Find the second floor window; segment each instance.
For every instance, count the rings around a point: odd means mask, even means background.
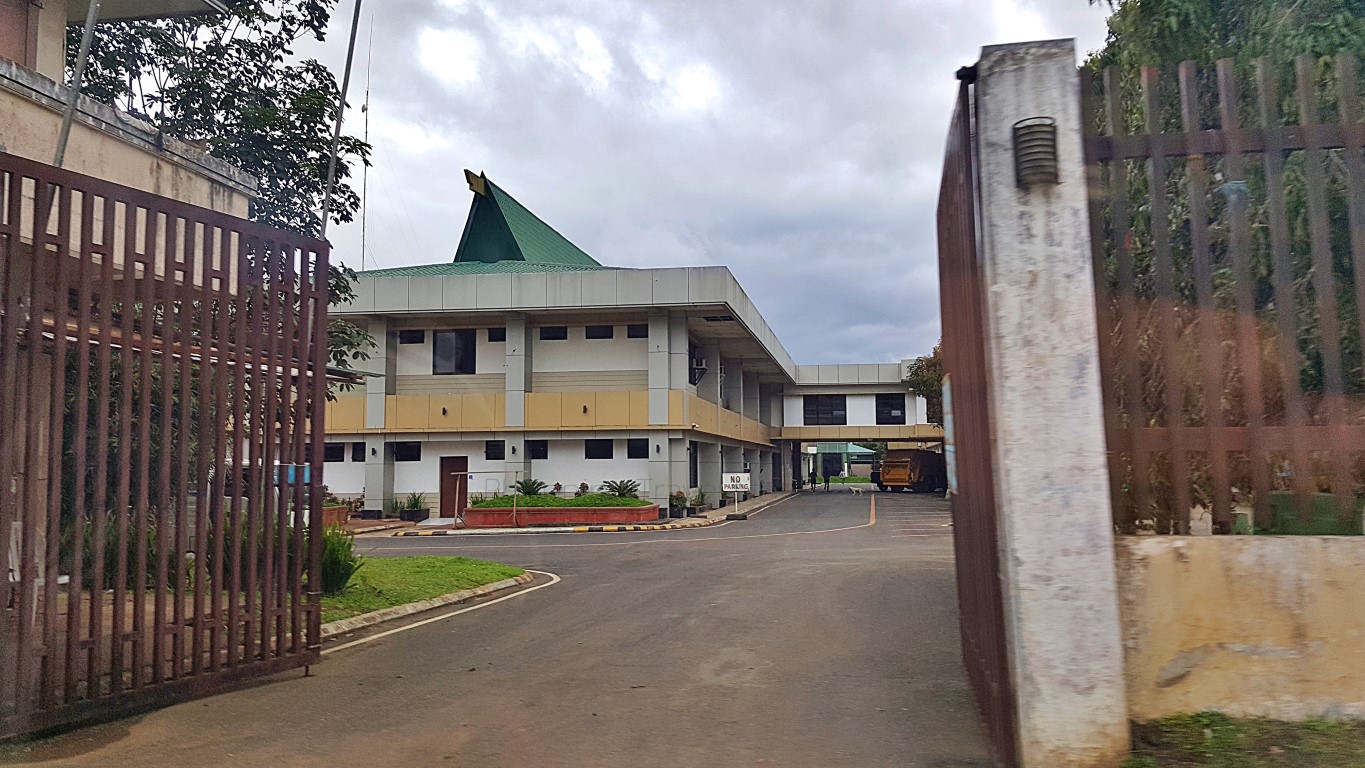
[[[846,395],[805,395],[803,400],[804,408],[804,425],[809,426],[834,425],[847,425]]]
[[[893,394],[876,394],[876,424],[881,425],[903,425],[907,423],[906,408],[907,397],[903,394],[897,393]]]
[[[475,373],[476,347],[476,333],[474,329],[433,331],[433,375],[471,375]]]

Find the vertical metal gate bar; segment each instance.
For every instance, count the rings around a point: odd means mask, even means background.
[[[1159,326],[1165,379],[1164,398],[1166,426],[1169,430],[1168,448],[1170,465],[1173,509],[1167,511],[1167,518],[1174,527],[1160,532],[1189,534],[1190,515],[1189,456],[1175,428],[1184,427],[1185,395],[1180,365],[1176,324],[1179,318],[1180,302],[1175,286],[1175,268],[1170,239],[1169,207],[1167,201],[1168,161],[1158,146],[1153,146],[1148,171],[1148,185],[1151,204],[1151,226],[1155,280],[1155,311]],[[1150,134],[1160,133],[1161,128],[1158,69],[1145,66],[1140,73],[1143,98],[1144,129]]]
[[[278,541],[276,564],[276,605],[278,612],[275,628],[275,641],[278,654],[292,649],[289,639],[291,596],[290,574],[292,570],[293,539],[299,533],[293,526],[294,491],[301,485],[303,478],[299,476],[301,461],[295,450],[297,442],[294,438],[293,418],[296,384],[291,373],[293,343],[287,343],[277,359],[273,359],[272,366],[277,366],[280,373],[278,392],[278,432],[280,476],[277,511]],[[280,336],[287,342],[292,342],[296,333],[295,312],[297,293],[292,249],[286,240],[276,244],[280,260]]]
[[[213,387],[212,399],[213,409],[212,423],[219,426],[215,431],[212,452],[210,502],[210,526],[213,533],[212,550],[209,554],[213,565],[210,581],[212,588],[209,610],[211,615],[209,670],[215,672],[225,666],[225,577],[224,559],[227,535],[225,495],[226,476],[229,466],[225,458],[227,443],[227,381],[232,371],[226,365],[226,337],[229,329],[226,298],[229,286],[226,249],[214,251],[221,238],[215,238],[215,228],[206,223],[202,228],[199,240],[203,266],[204,302],[212,305],[212,324],[208,336],[200,340],[200,366],[212,373]]]
[[[263,436],[263,468],[268,486],[262,494],[263,506],[262,562],[260,648],[261,659],[265,660],[275,656],[278,648],[273,642],[274,628],[277,621],[275,542],[277,535],[277,493],[283,476],[278,465],[278,394],[280,387],[277,374],[281,279],[279,267],[278,246],[274,240],[262,242],[262,254],[266,267],[266,309],[265,318],[268,340],[263,362],[265,369]]]
[[[1237,82],[1233,61],[1221,59],[1217,65],[1220,116],[1227,147],[1224,163],[1224,181],[1222,189],[1227,201],[1228,237],[1228,255],[1232,263],[1236,309],[1236,336],[1240,375],[1248,434],[1247,460],[1249,465],[1256,524],[1270,526],[1269,489],[1267,474],[1269,461],[1263,447],[1264,405],[1259,334],[1257,329],[1248,227],[1248,199],[1250,195],[1244,168]]]
[[[286,245],[287,284],[292,294],[287,315],[291,320],[291,331],[284,338],[293,340],[293,350],[286,364],[292,372],[292,405],[291,409],[292,433],[291,463],[298,466],[300,473],[291,493],[290,524],[292,529],[288,575],[289,593],[289,648],[293,654],[303,650],[301,616],[304,537],[308,530],[304,505],[313,486],[311,443],[306,454],[304,439],[308,392],[305,379],[308,354],[311,350],[306,319],[306,270],[299,262],[302,253],[291,243]]]
[[[958,481],[951,498],[963,659],[982,719],[998,760],[1009,768],[1016,766],[1015,701],[1009,671],[999,570],[999,557],[985,356],[984,289],[976,237],[977,175],[973,126],[975,97],[970,69],[958,74],[962,81],[947,144],[937,214],[944,362],[950,386],[954,444]]]
[[[1323,420],[1329,427],[1329,484],[1337,502],[1338,517],[1344,521],[1350,518],[1355,494],[1345,492],[1342,487],[1350,472],[1344,465],[1345,452],[1339,428],[1345,421],[1344,391],[1340,349],[1342,340],[1337,313],[1337,298],[1333,273],[1333,259],[1330,241],[1324,165],[1326,159],[1323,148],[1315,74],[1316,59],[1302,55],[1295,60],[1300,117],[1306,148],[1305,172],[1311,257],[1313,266],[1312,284],[1318,312],[1323,368]]]
[[[321,616],[323,533],[321,488],[323,481],[324,424],[326,391],[325,373],[328,356],[329,255],[326,249],[305,249],[303,253],[312,255],[311,275],[313,302],[311,317],[313,333],[311,355],[311,392],[309,428],[312,447],[312,481],[310,485],[308,517],[309,523],[309,549],[308,566],[309,612],[307,645],[310,655],[319,658]]]
[[[243,461],[247,438],[243,431],[246,415],[246,332],[248,324],[247,291],[251,281],[251,273],[243,241],[225,226],[221,231],[221,248],[225,265],[231,265],[231,292],[228,301],[233,337],[230,347],[224,339],[221,356],[230,356],[232,363],[231,415],[232,459],[228,469],[231,479],[229,511],[232,520],[227,644],[229,668],[236,668],[243,660],[240,646],[242,634],[243,545],[245,509],[242,502],[248,490],[242,474],[250,465]]]
[[[1276,320],[1278,335],[1276,341],[1285,400],[1285,420],[1292,469],[1291,480],[1294,490],[1295,505],[1301,515],[1307,514],[1309,500],[1310,460],[1301,432],[1308,424],[1298,373],[1302,367],[1302,357],[1298,348],[1298,314],[1293,260],[1290,253],[1289,234],[1284,178],[1284,154],[1282,134],[1277,130],[1281,125],[1279,92],[1273,70],[1267,62],[1259,61],[1256,67],[1258,109],[1262,125],[1268,131],[1263,161],[1267,192],[1267,211]]]
[[[1344,163],[1347,205],[1350,228],[1351,263],[1355,277],[1354,305],[1357,321],[1357,333],[1360,344],[1365,347],[1365,261],[1365,165],[1362,161],[1362,146],[1365,142],[1359,130],[1345,131]],[[1339,118],[1343,125],[1358,127],[1360,120],[1357,60],[1349,54],[1342,54],[1336,57],[1335,72]],[[1347,424],[1356,424],[1361,416],[1358,406],[1355,412],[1347,414]],[[1361,372],[1365,375],[1365,364]]]
[[[1120,373],[1123,398],[1122,414],[1126,417],[1126,431],[1120,433],[1131,470],[1130,476],[1136,510],[1130,514],[1130,504],[1114,509],[1124,531],[1133,532],[1137,520],[1150,513],[1150,476],[1145,448],[1138,441],[1139,431],[1147,425],[1142,389],[1141,373],[1142,369],[1137,340],[1139,329],[1134,269],[1132,224],[1128,200],[1128,175],[1125,160],[1119,159],[1110,165],[1110,200],[1113,231],[1112,241],[1116,252],[1117,272],[1117,303],[1119,338],[1119,356],[1128,362]],[[1105,93],[1105,106],[1111,133],[1116,137],[1125,136],[1126,128],[1121,101],[1120,75],[1117,67],[1109,67],[1104,71]]]
[[[1205,161],[1199,154],[1187,159],[1187,183],[1190,214],[1191,244],[1197,311],[1197,327],[1206,429],[1210,435],[1210,444],[1207,455],[1212,477],[1212,508],[1210,512],[1216,524],[1231,508],[1229,492],[1225,421],[1222,406],[1223,372],[1218,311],[1214,294],[1213,271],[1208,229],[1207,188]],[[1183,129],[1187,134],[1201,130],[1199,95],[1195,81],[1195,68],[1191,62],[1183,62],[1179,69]]]
[[[132,589],[131,684],[134,690],[143,688],[148,655],[146,645],[146,600],[150,526],[151,430],[153,391],[152,370],[155,358],[153,348],[157,341],[158,305],[163,316],[169,310],[170,302],[158,301],[156,273],[160,252],[166,251],[164,238],[159,237],[163,218],[159,208],[148,206],[144,234],[143,275],[139,286],[142,291],[137,340],[138,378],[137,496],[132,512],[135,516],[135,558]],[[166,279],[170,279],[170,261],[167,257],[163,267]]]
[[[100,698],[105,670],[103,643],[107,538],[109,518],[109,473],[111,420],[113,416],[110,388],[113,344],[115,337],[115,320],[114,261],[119,242],[116,236],[119,204],[111,195],[104,198],[103,242],[105,251],[100,266],[100,298],[98,313],[100,342],[97,354],[96,379],[100,384],[97,389],[95,413],[97,418],[95,444],[100,447],[96,452],[92,555],[93,574],[91,579],[89,668],[86,677],[86,699]]]
[[[201,439],[197,446],[192,464],[192,486],[195,492],[194,592],[193,596],[192,651],[191,673],[199,676],[214,665],[207,663],[209,649],[206,643],[208,630],[208,589],[217,589],[217,582],[210,585],[208,575],[211,524],[209,514],[214,503],[210,493],[210,447],[205,445],[201,432]],[[196,320],[198,345],[201,353],[198,366],[190,365],[191,382],[198,387],[194,423],[206,423],[210,420],[211,407],[213,367],[209,365],[204,355],[213,331],[212,305],[208,264],[204,264],[199,278],[202,282]],[[188,290],[193,284],[195,276],[192,271],[187,277],[186,284]],[[187,249],[192,241],[192,236],[187,236]]]
[[[115,566],[110,577],[113,582],[113,598],[110,643],[110,694],[116,695],[123,690],[128,548],[128,523],[131,483],[132,369],[132,348],[135,343],[136,236],[139,206],[129,201],[124,208],[124,245],[120,279],[122,286],[119,317],[121,336],[119,363],[119,423],[117,466],[118,475],[115,498],[115,529],[116,549]]]
[[[256,236],[245,236],[239,246],[250,265],[250,275],[245,284],[251,290],[246,296],[245,304],[249,311],[249,344],[240,351],[238,359],[251,365],[249,388],[248,437],[249,466],[246,503],[247,511],[247,558],[246,625],[244,629],[243,654],[245,663],[251,663],[256,657],[255,643],[261,620],[260,565],[262,558],[259,527],[265,518],[263,513],[264,493],[262,489],[264,454],[262,449],[264,410],[264,371],[262,367],[260,342],[266,330],[265,315],[266,289],[265,281],[266,261],[263,251],[264,245]]]
[[[88,511],[86,499],[89,453],[87,441],[90,412],[90,356],[94,266],[86,255],[95,255],[94,195],[85,190],[81,194],[81,223],[80,244],[76,254],[66,253],[63,257],[75,260],[78,273],[76,333],[76,376],[73,393],[75,404],[73,443],[73,490],[71,528],[71,570],[67,587],[67,616],[62,703],[72,703],[78,699],[78,684],[81,677],[79,665],[84,662],[78,653],[83,636],[82,618],[84,613],[84,562],[87,530],[86,523]],[[91,589],[90,602],[94,601],[98,591]]]

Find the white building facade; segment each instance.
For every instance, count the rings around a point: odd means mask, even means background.
[[[411,492],[423,493],[435,515],[452,518],[470,494],[497,494],[522,478],[534,478],[569,493],[583,484],[594,490],[606,480],[633,480],[664,509],[675,491],[718,501],[722,472],[750,472],[753,495],[792,488],[800,471],[800,443],[830,440],[903,440],[939,438],[939,429],[925,423],[923,399],[910,396],[901,381],[902,364],[797,366],[727,268],[615,269],[595,263],[484,178],[469,175],[476,199],[455,262],[361,273],[355,300],[333,313],[367,328],[379,346],[364,368],[376,375],[328,405],[325,483],[335,495],[363,497],[366,510],[382,509]]]

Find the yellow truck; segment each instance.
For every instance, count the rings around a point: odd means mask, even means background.
[[[914,449],[891,449],[878,467],[873,469],[871,480],[881,491],[941,492],[947,488],[946,464],[943,454],[928,450]]]

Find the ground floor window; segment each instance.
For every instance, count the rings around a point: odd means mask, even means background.
[[[587,439],[585,442],[585,459],[610,459],[614,458],[614,450],[613,441],[609,439]]]
[[[648,451],[649,447],[649,440],[646,438],[632,438],[627,440],[627,458],[632,459],[647,459],[649,455]]]
[[[485,459],[491,461],[500,461],[505,459],[505,452],[506,450],[505,441],[499,440],[491,440],[485,442]]]
[[[367,459],[365,453],[366,447],[366,443],[363,441],[356,441],[351,443],[351,462],[363,462]]]
[[[393,460],[396,462],[414,462],[421,461],[422,455],[422,443],[415,441],[406,441],[392,443],[392,448]]]
[[[527,453],[527,459],[542,460],[548,459],[548,440],[527,440],[525,443],[525,449]]]
[[[345,459],[345,444],[339,442],[333,443],[329,442],[324,444],[324,462],[343,462]]]

